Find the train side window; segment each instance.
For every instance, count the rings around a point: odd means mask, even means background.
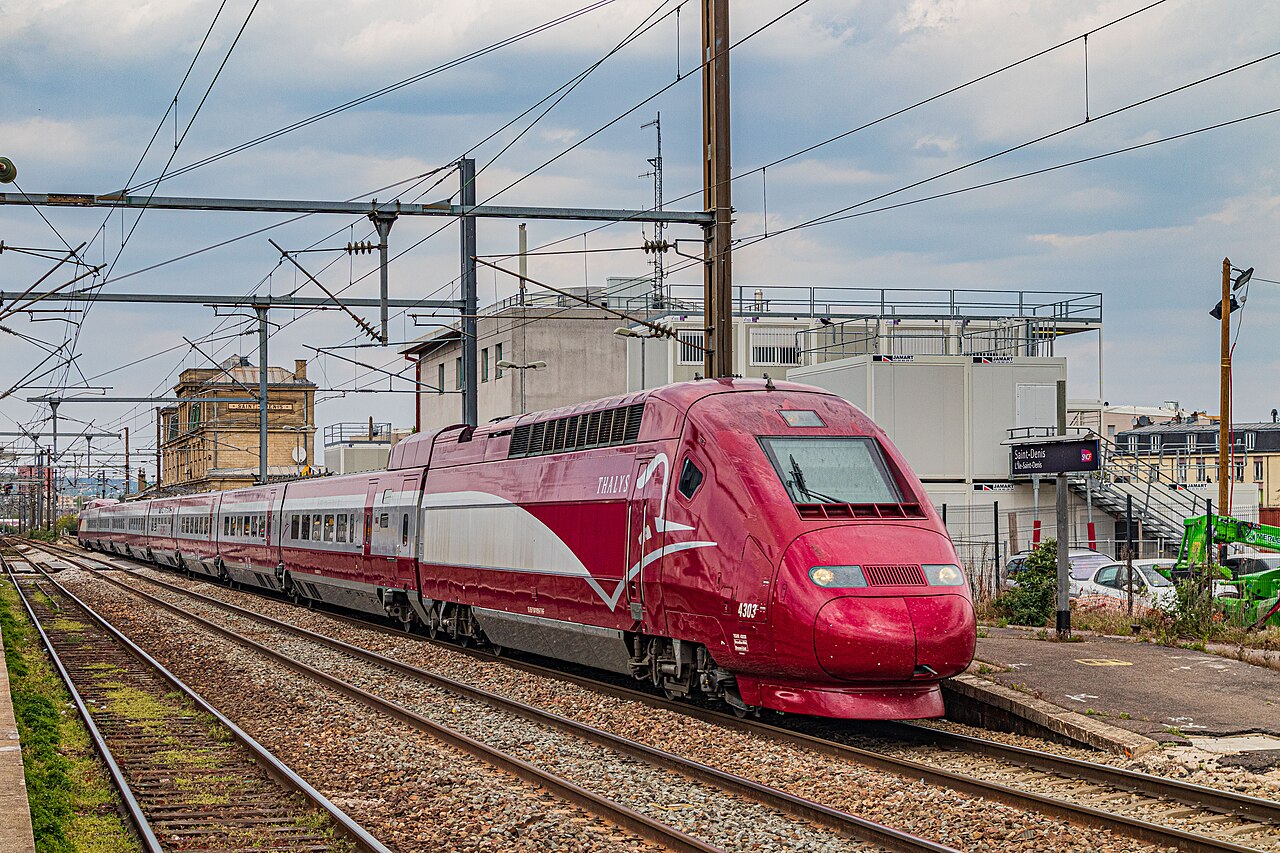
[[[390,525],[389,518],[389,513],[384,512],[379,515],[379,527],[383,529],[389,529]]]
[[[322,516],[320,513],[312,514],[311,521],[311,539],[314,541],[320,541],[322,537]]]
[[[334,542],[335,523],[334,514],[325,514],[323,522],[323,542]]]
[[[299,531],[300,521],[299,515],[295,513],[291,515],[290,539],[298,540],[300,535]]]
[[[703,473],[687,456],[683,464],[677,486],[679,493],[687,499],[691,499],[704,479]]]
[[[229,535],[230,527],[229,525],[230,521],[229,517],[224,516],[223,535]]]
[[[336,516],[336,541],[341,543],[348,542],[348,515],[344,513]]]
[[[402,528],[401,533],[402,545],[407,545],[409,537],[409,513],[404,513],[402,517]]]
[[[308,541],[310,537],[309,535],[310,529],[310,514],[303,514],[301,517],[301,539],[304,541]]]

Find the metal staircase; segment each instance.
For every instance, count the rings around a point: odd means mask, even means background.
[[[1206,509],[1201,498],[1182,488],[1156,465],[1124,452],[1114,443],[1103,437],[1099,437],[1101,457],[1099,471],[1068,475],[1068,484],[1072,491],[1118,519],[1123,517],[1126,509],[1126,498],[1132,498],[1133,517],[1141,522],[1144,537],[1162,539],[1172,548],[1182,539],[1185,518],[1203,514]]]

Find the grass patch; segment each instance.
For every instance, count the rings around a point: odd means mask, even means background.
[[[118,799],[94,753],[86,731],[70,703],[70,698],[44,655],[36,633],[25,616],[15,591],[9,583],[0,581],[0,625],[20,738],[37,853],[128,853],[139,849],[118,816]]]

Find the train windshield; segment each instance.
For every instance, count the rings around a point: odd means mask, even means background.
[[[901,503],[902,496],[875,441],[866,437],[761,437],[760,441],[794,503]]]

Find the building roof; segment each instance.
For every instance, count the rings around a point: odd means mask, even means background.
[[[1215,422],[1200,421],[1194,422],[1183,421],[1179,423],[1170,422],[1139,427],[1124,430],[1118,435],[1156,435],[1174,433],[1218,433],[1219,425]],[[1280,422],[1242,422],[1233,424],[1231,428],[1232,432],[1255,431],[1280,431]]]

